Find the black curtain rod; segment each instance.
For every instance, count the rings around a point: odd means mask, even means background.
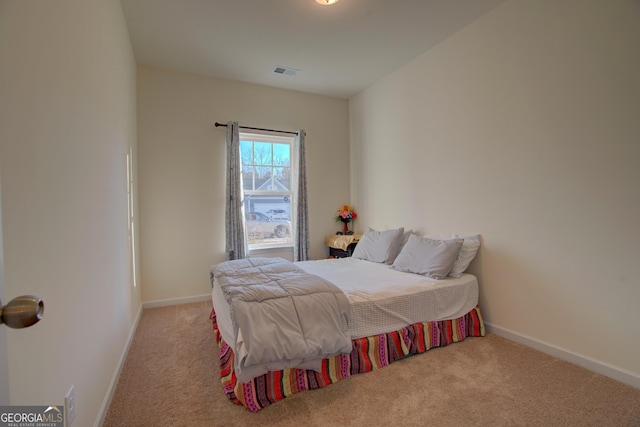
[[[297,132],[279,130],[260,128],[243,126],[239,126],[239,128],[246,129],[272,132],[290,134],[297,135]],[[215,127],[227,127],[227,124],[219,123],[220,122],[215,122]]]

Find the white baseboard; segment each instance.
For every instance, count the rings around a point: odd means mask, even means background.
[[[100,408],[94,426],[99,427],[103,425],[111,402],[123,367],[128,354],[129,349],[136,331],[140,319],[142,314],[142,303],[139,307],[134,323],[129,333],[126,344],[120,356],[116,369],[108,386],[106,395]]]
[[[499,327],[485,321],[486,331],[535,349],[552,356],[566,361],[582,367],[589,370],[606,376],[636,388],[640,389],[640,376],[631,372],[588,357],[583,355],[571,352],[567,350],[544,342],[508,329]]]
[[[177,305],[195,302],[206,301],[211,301],[212,296],[209,292],[209,294],[200,295],[188,297],[184,297],[169,299],[151,301],[147,301],[142,303],[142,307],[143,309],[160,307],[173,305]]]

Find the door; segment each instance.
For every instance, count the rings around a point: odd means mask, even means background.
[[[6,332],[7,328],[0,325],[0,405],[10,405],[8,359],[7,355]],[[0,175],[0,298],[4,303],[3,284],[3,268],[2,223],[1,185],[1,173]]]

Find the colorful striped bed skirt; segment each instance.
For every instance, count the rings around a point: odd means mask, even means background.
[[[220,351],[220,374],[224,392],[230,400],[255,412],[271,404],[300,392],[308,390],[319,389],[355,374],[367,372],[384,367],[395,361],[408,356],[421,353],[437,347],[441,347],[464,340],[467,336],[480,337],[486,335],[480,308],[477,306],[467,314],[457,319],[414,324],[397,331],[353,340],[352,352],[323,360],[321,372],[299,369],[289,369],[269,372],[243,384],[237,382],[233,366],[234,362],[234,354],[229,345],[225,343],[218,330],[215,311],[210,312],[214,332]]]

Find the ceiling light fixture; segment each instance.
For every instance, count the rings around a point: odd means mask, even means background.
[[[334,4],[338,2],[340,0],[316,0],[316,2],[322,5],[326,6]]]

